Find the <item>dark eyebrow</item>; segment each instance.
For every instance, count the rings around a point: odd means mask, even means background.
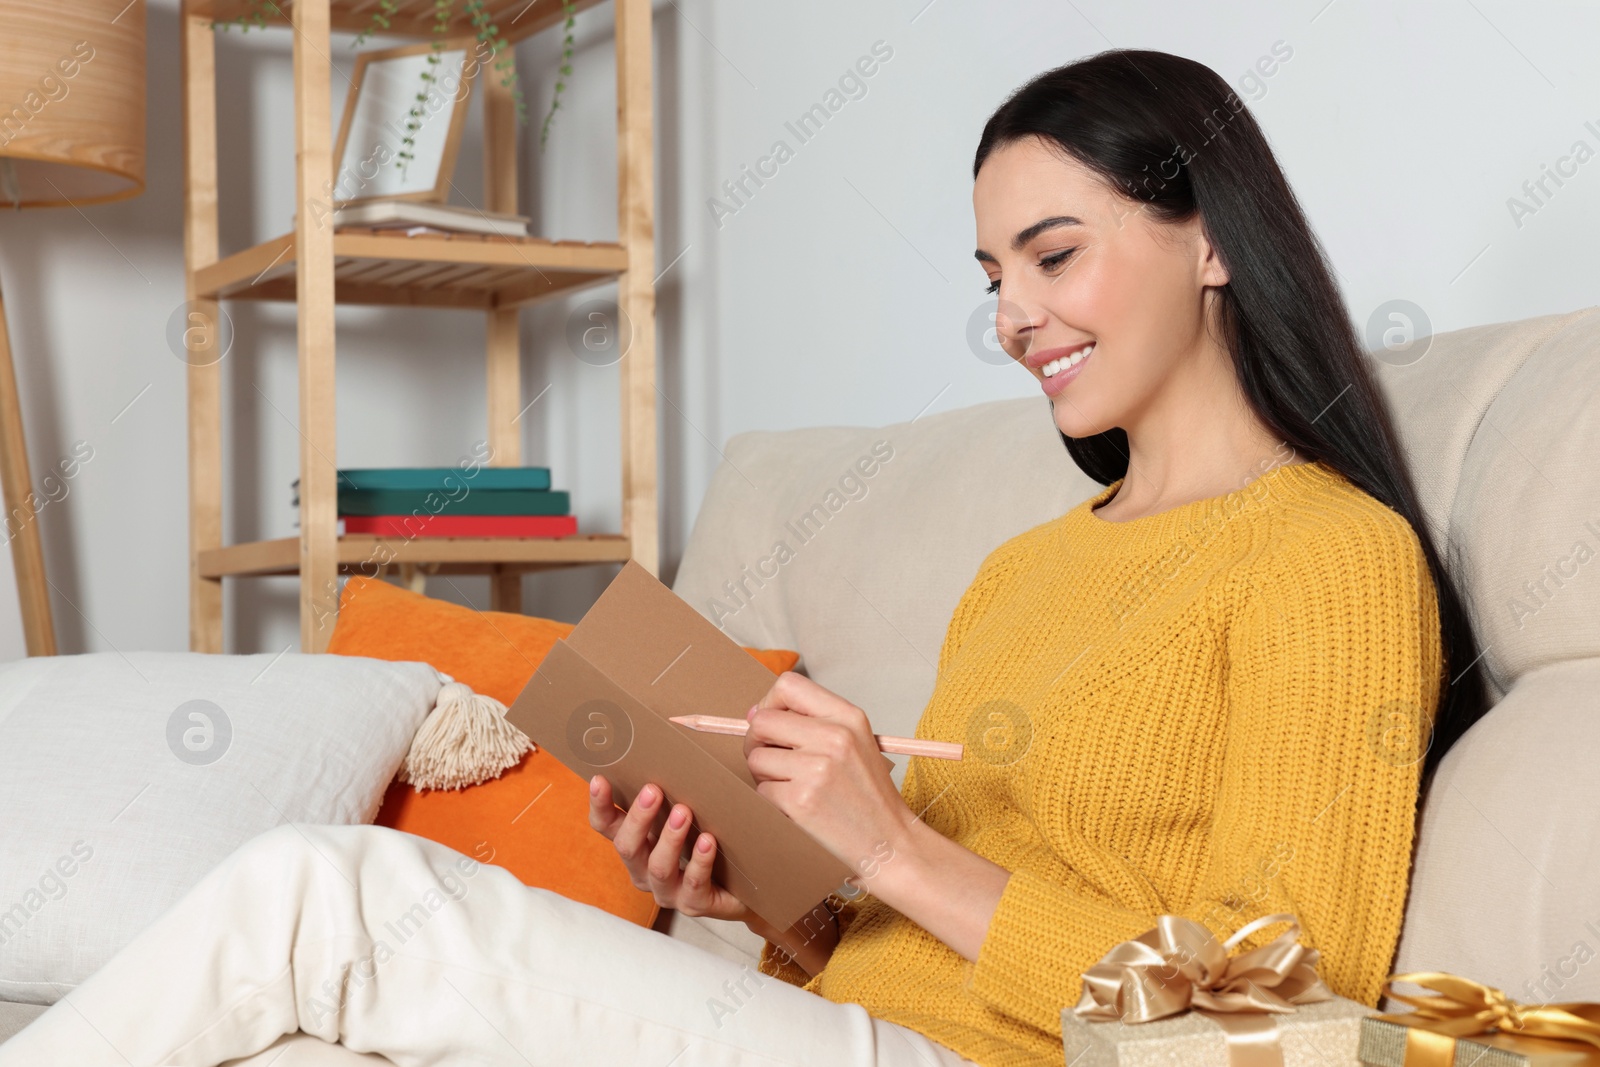
[[[1072,216],[1052,216],[1039,221],[1018,232],[1011,242],[1012,249],[1019,251],[1031,240],[1046,231],[1060,226],[1083,225],[1081,220]],[[974,254],[976,259],[981,262],[998,262],[993,255],[979,249]]]

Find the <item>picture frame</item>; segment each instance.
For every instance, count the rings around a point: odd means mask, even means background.
[[[362,52],[357,59],[334,150],[335,178],[332,198],[337,207],[379,200],[446,202],[465,124],[472,83],[478,69],[473,38],[458,38],[442,42],[432,84],[422,80],[435,46],[425,43]],[[398,165],[410,109],[425,86],[428,94],[410,152],[412,156],[403,169]]]

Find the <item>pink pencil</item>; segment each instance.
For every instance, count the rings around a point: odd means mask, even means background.
[[[950,760],[962,760],[964,747],[960,744],[882,735],[875,735],[881,752]],[[741,736],[747,733],[749,724],[747,720],[706,715],[671,716],[669,721],[700,732]]]

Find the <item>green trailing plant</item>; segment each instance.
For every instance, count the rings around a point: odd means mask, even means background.
[[[558,68],[558,74],[550,109],[545,118],[541,127],[540,146],[543,149],[550,125],[560,101],[560,97],[565,84],[564,79],[572,74],[571,61],[574,49],[575,0],[563,0],[563,10],[565,14],[562,60]]]
[[[526,107],[521,88],[516,79],[514,57],[510,54],[502,55],[507,46],[496,25],[491,22],[483,0],[466,0],[466,9],[476,32],[477,40],[489,44],[493,69],[500,73],[501,85],[511,89],[519,123],[526,123]]]
[[[269,15],[288,18],[273,0],[249,0],[246,12],[232,19],[212,21],[212,28],[226,31],[236,28],[242,33],[246,33],[253,27],[257,29],[265,29]]]
[[[434,19],[433,36],[425,66],[420,76],[423,85],[416,94],[406,117],[401,147],[396,157],[396,163],[403,173],[414,156],[415,136],[421,127],[430,87],[438,82],[436,71],[441,61],[441,55],[453,12],[454,0],[434,0]]]
[[[379,7],[373,13],[369,19],[368,25],[359,32],[352,43],[352,47],[358,48],[364,44],[377,29],[387,30],[391,24],[391,18],[397,9],[393,0],[381,0]]]

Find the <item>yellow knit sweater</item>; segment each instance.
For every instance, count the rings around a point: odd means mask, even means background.
[[[1411,525],[1321,462],[1277,465],[1239,491],[1119,523],[1091,512],[1118,491],[1121,479],[1059,517],[1016,536],[989,553],[954,612],[939,657],[936,684],[915,736],[966,744],[963,761],[911,760],[901,794],[931,827],[1012,872],[974,964],[869,894],[840,914],[842,936],[828,964],[814,979],[766,946],[762,971],[920,1032],[984,1066],[1061,1063],[1061,1009],[1077,1004],[1081,974],[1115,944],[1149,930],[1163,912],[1194,918],[1223,938],[1254,917],[1284,910],[1300,916],[1303,942],[1322,951],[1321,973],[1335,992],[1375,1007],[1398,938],[1408,880],[1420,767],[1420,745],[1442,690],[1442,658],[1434,585]],[[1257,946],[1284,931],[1273,925],[1244,943]]]

